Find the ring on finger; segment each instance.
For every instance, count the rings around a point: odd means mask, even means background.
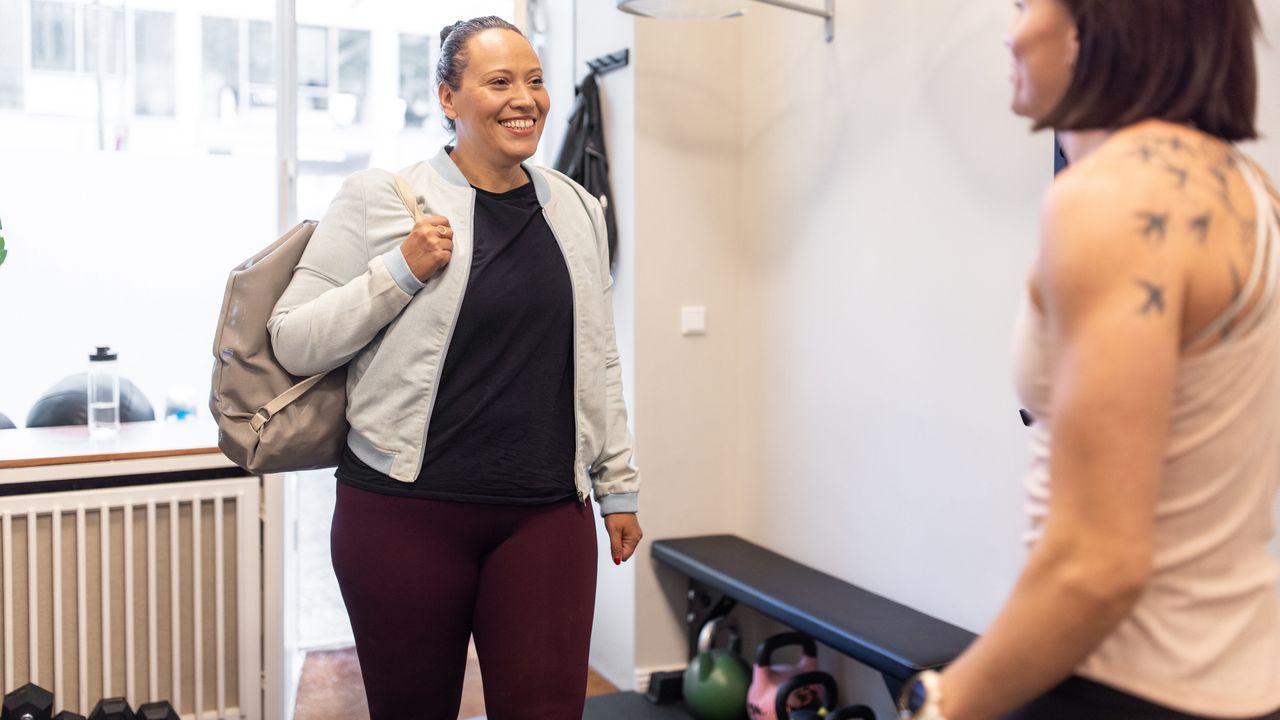
[[[436,225],[435,229],[437,233],[440,237],[448,237],[449,231],[449,227],[442,225]]]

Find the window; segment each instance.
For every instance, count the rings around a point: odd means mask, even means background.
[[[120,9],[91,5],[80,6],[46,0],[33,0],[31,7],[32,18],[31,61],[32,69],[70,71],[97,72],[100,57],[106,74],[119,75],[124,65],[124,13]],[[13,3],[15,15],[20,9],[19,3]],[[13,46],[20,47],[20,41]]]
[[[328,110],[328,88],[329,84],[328,63],[328,29],[323,27],[307,26],[299,26],[297,38],[298,62],[299,109]]]
[[[31,4],[31,63],[33,69],[75,71],[74,41],[75,33],[75,10],[73,5],[45,0],[34,0]]]
[[[237,115],[240,101],[240,21],[231,19],[204,17],[202,23],[202,114],[208,118],[227,120]]]
[[[369,31],[343,30],[338,31],[338,95],[334,97],[335,105],[331,110],[335,115],[335,121],[340,125],[350,125],[363,122],[365,101],[369,91],[371,42]]]
[[[405,125],[409,127],[420,127],[429,115],[435,101],[431,55],[432,36],[401,34],[399,38],[399,75],[400,87],[399,96],[405,106],[404,115]]]
[[[251,107],[275,107],[274,39],[274,27],[272,23],[261,21],[250,21],[248,31],[248,79],[250,84],[249,103]]]
[[[262,0],[0,0],[0,209],[9,255],[0,271],[0,308],[22,308],[0,320],[0,349],[23,348],[31,351],[0,353],[0,411],[22,425],[33,403],[64,376],[84,371],[87,350],[108,343],[120,351],[122,374],[140,387],[160,416],[170,389],[207,392],[210,330],[225,290],[227,271],[276,237],[279,209],[276,83],[279,77],[276,4]],[[296,130],[297,217],[320,217],[347,175],[369,166],[396,168],[434,154],[449,136],[439,124],[433,79],[438,40],[433,29],[461,16],[511,13],[512,0],[436,0],[388,5],[384,0],[296,0],[304,24],[288,42],[298,47],[300,85],[286,122]],[[94,219],[94,232],[68,234],[60,195],[46,191],[51,161],[75,169],[75,212]],[[203,210],[192,207],[193,198],[214,198]],[[101,293],[102,278],[110,278],[111,292]]]
[[[165,12],[136,11],[135,16],[135,47],[136,69],[135,112],[141,116],[173,116],[176,104],[174,34],[174,14]]]
[[[0,23],[0,108],[21,108],[23,103],[23,71],[22,38],[24,29],[19,22]],[[23,6],[23,0],[0,0],[0,17],[13,18],[20,18]]]
[[[274,62],[274,29],[272,23],[260,21],[249,21],[249,82],[255,84],[271,84],[275,83]]]
[[[99,6],[88,6],[84,8],[85,22],[83,37],[83,66],[86,72],[97,73],[100,52],[104,65],[104,72],[111,75],[119,75],[124,64],[124,14],[118,9],[106,8]]]

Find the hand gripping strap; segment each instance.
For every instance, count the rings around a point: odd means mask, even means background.
[[[410,212],[414,219],[415,223],[423,219],[424,215],[411,188],[402,176],[396,174],[394,177],[396,190],[399,197],[406,209]]]

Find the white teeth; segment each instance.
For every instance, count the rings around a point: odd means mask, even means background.
[[[501,122],[499,123],[505,127],[515,129],[528,129],[533,127],[534,121],[530,119],[517,119],[508,121]]]

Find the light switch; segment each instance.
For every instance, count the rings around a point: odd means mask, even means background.
[[[685,336],[700,336],[706,334],[707,316],[707,310],[705,306],[683,306],[681,309],[681,333]]]

